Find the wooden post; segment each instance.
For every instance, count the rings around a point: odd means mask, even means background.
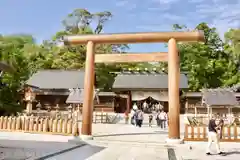
[[[194,105],[194,116],[197,117],[197,107],[198,106]]]
[[[127,100],[126,113],[129,114],[130,113],[131,103],[131,92],[129,91],[128,93]]]
[[[186,99],[185,104],[185,114],[188,115],[188,107],[189,109],[188,103],[188,99]]]
[[[207,110],[208,122],[210,119],[210,108],[211,107],[207,106]]]
[[[93,98],[94,80],[95,76],[94,75],[94,63],[95,55],[94,50],[95,46],[93,42],[91,41],[90,40],[87,44],[87,50],[85,66],[85,70],[84,89],[84,99],[82,111],[82,126],[81,135],[83,139],[87,138],[88,139],[92,139],[91,134],[92,136],[92,121],[93,103]]]
[[[169,129],[168,138],[171,139],[180,139],[180,111],[179,84],[180,71],[179,64],[179,57],[178,53],[177,44],[176,40],[172,38],[168,41],[168,45],[169,51],[168,50],[169,55],[168,63],[168,77],[169,99]]]

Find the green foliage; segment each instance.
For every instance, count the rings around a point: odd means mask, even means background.
[[[189,86],[191,90],[196,91],[202,88],[214,88],[224,86],[231,86],[239,82],[240,82],[239,73],[239,69],[238,71],[239,64],[233,62],[237,61],[233,57],[233,52],[227,51],[223,48],[226,48],[226,44],[221,40],[217,32],[216,33],[216,28],[210,28],[206,23],[202,23],[196,26],[195,30],[200,30],[204,32],[205,38],[205,43],[183,43],[179,44],[179,49],[181,57],[180,56],[181,62],[180,66],[182,71],[188,72],[189,82]],[[183,27],[177,24],[173,26],[175,30],[188,30],[186,26]],[[233,46],[228,45],[228,48],[232,48]]]

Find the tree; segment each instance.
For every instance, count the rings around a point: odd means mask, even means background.
[[[20,98],[18,92],[22,85],[29,77],[29,73],[30,73],[32,68],[30,67],[29,62],[31,55],[24,52],[25,47],[28,43],[30,45],[34,44],[34,40],[32,36],[26,35],[14,35],[10,36],[1,36],[0,43],[0,60],[2,60],[8,63],[9,64],[14,68],[14,72],[9,73],[5,73],[1,78],[0,100],[0,112],[3,113],[8,114],[13,113],[22,109],[21,104],[17,103],[20,102]]]
[[[228,77],[230,78],[225,81],[226,85],[231,85],[235,84],[240,83],[240,29],[230,29],[229,31],[225,33],[225,38],[226,44],[225,42],[224,49],[226,53],[227,53],[230,58],[229,59],[229,67],[227,67],[233,69],[227,73],[226,74],[227,78]]]
[[[189,86],[191,90],[196,91],[203,88],[214,88],[224,86],[231,86],[237,82],[229,80],[237,74],[232,71],[236,69],[236,65],[234,65],[229,61],[230,59],[229,55],[224,50],[224,42],[220,38],[217,32],[216,33],[216,28],[211,28],[205,23],[201,23],[196,26],[195,30],[200,30],[204,32],[205,38],[205,43],[178,43],[179,47],[181,63],[180,64],[181,70],[188,73],[189,82]],[[185,26],[183,27],[179,25],[174,25],[174,30],[188,30]]]
[[[49,43],[56,45],[61,41],[62,37],[66,35],[85,34],[98,34],[102,33],[105,24],[112,18],[112,14],[107,11],[102,12],[92,13],[85,9],[76,9],[66,17],[63,21],[64,30],[57,32]],[[54,51],[58,53],[56,53],[51,68],[68,69],[80,69],[85,67],[86,51],[86,45],[77,45],[75,46],[66,46],[58,47],[58,50]],[[120,65],[114,64],[96,64],[97,83],[96,83],[98,88],[102,88],[105,90],[109,90],[111,85],[113,82],[115,75],[110,73],[114,72],[119,71],[124,67],[121,63]],[[118,45],[100,44],[96,46],[95,51],[96,54],[115,53],[121,53],[125,52],[128,48],[128,46],[124,44],[122,45]],[[130,65],[131,67],[134,65]]]

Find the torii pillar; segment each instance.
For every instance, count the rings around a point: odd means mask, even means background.
[[[179,64],[179,56],[177,46],[177,42],[175,39],[171,38],[168,42],[168,93],[169,113],[168,112],[169,119],[169,127],[168,138],[166,141],[169,143],[178,143],[176,144],[182,143],[182,140],[180,138],[180,107],[179,88],[180,71]]]
[[[180,134],[180,114],[179,81],[180,77],[179,58],[177,47],[177,42],[191,42],[204,41],[204,36],[203,32],[198,32],[155,32],[139,33],[113,34],[91,35],[82,35],[68,36],[64,38],[64,44],[87,44],[87,51],[85,71],[84,93],[83,114],[82,126],[81,135],[82,139],[92,139],[92,122],[93,100],[94,72],[94,63],[122,63],[145,62],[168,62],[168,84],[169,92],[168,90],[169,104],[169,130],[167,142],[172,143],[181,143]],[[94,44],[117,44],[140,43],[157,43],[160,42],[168,42],[169,49],[168,54],[164,52],[152,53],[119,54],[98,54],[94,55]]]
[[[94,70],[95,66],[95,46],[94,42],[90,41],[88,41],[87,44],[87,49],[85,67],[84,87],[84,98],[82,112],[82,124],[81,133],[80,137],[84,140],[88,140],[93,139],[92,134],[91,136],[92,131],[92,127],[93,111],[93,106],[94,90],[94,86],[95,74]]]

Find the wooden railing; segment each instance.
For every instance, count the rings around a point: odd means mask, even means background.
[[[19,131],[24,132],[39,133],[43,133],[67,135],[72,135],[76,136],[80,133],[79,129],[78,122],[75,122],[71,119],[58,119],[48,118],[30,117],[0,117],[0,131]]]
[[[105,112],[96,112],[94,116],[95,116],[94,121],[94,123],[109,123],[108,114]]]
[[[206,125],[195,126],[191,125],[185,125],[185,129],[184,138],[185,141],[207,141],[207,139],[208,129]],[[234,125],[227,125],[223,127],[222,132],[222,139],[221,137],[220,141],[227,142],[240,142],[240,126]]]

